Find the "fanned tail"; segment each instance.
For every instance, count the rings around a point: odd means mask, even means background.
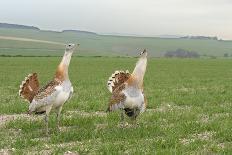
[[[107,82],[107,86],[108,90],[112,93],[116,88],[129,79],[130,75],[131,75],[127,69],[124,73],[124,71],[116,71],[110,76],[108,81]]]
[[[30,74],[26,77],[25,78],[24,82],[23,80],[20,86],[19,92],[19,96],[30,102],[32,102],[32,101],[34,97],[37,93],[39,89],[39,83],[37,75],[37,73],[32,73],[34,74]]]

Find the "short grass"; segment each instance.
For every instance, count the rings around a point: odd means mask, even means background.
[[[36,57],[28,57],[24,58],[20,57],[4,58],[0,57],[0,119],[0,151],[14,154],[31,153],[37,154],[62,153],[69,151],[84,154],[194,154],[230,154],[232,151],[232,115],[231,111],[232,107],[232,67],[232,60],[222,59],[149,59],[144,84],[148,102],[147,111],[140,115],[138,119],[139,126],[130,125],[123,129],[119,127],[119,112],[107,114],[105,112],[110,94],[106,88],[106,81],[109,75],[116,69],[127,69],[132,70],[136,62],[136,58],[102,58],[80,57],[73,57],[70,67],[70,78],[74,87],[75,92],[73,97],[64,107],[63,112],[61,133],[55,130],[55,114],[51,115],[50,120],[50,136],[46,137],[44,133],[44,127],[43,116],[28,116],[25,114],[29,105],[19,98],[18,94],[18,88],[20,83],[28,73],[35,72],[39,73],[39,78],[42,84],[51,79],[61,58],[57,57],[40,58]],[[11,121],[4,121],[8,118]]]

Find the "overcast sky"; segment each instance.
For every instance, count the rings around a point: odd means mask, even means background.
[[[4,22],[22,24],[37,26],[42,29],[50,29],[54,30],[71,29],[87,30],[99,33],[112,33],[133,34],[153,36],[160,35],[198,35],[217,36],[224,39],[232,39],[232,0],[0,0],[0,22]]]

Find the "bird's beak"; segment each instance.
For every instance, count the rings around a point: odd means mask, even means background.
[[[73,52],[78,46],[79,48],[80,44],[76,44],[73,49]]]
[[[145,49],[144,48],[143,52],[140,53],[140,57],[144,57],[142,58],[147,57],[147,50]]]

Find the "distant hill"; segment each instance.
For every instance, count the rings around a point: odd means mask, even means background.
[[[77,30],[52,31],[48,30],[41,30],[38,28],[32,26],[28,26],[13,24],[1,24],[0,29],[0,55],[29,55],[42,56],[51,55],[63,55],[64,45],[61,44],[70,42],[75,43],[79,43],[80,45],[74,55],[91,56],[137,56],[139,52],[145,48],[149,51],[149,57],[163,57],[167,51],[175,51],[179,49],[183,49],[185,51],[193,51],[197,52],[200,56],[209,57],[214,56],[223,57],[225,54],[231,56],[232,54],[232,41],[217,40],[217,38],[213,38],[201,36],[193,37],[185,37],[171,36],[167,35],[160,37],[147,37],[129,36],[107,35],[103,35],[92,32]]]
[[[218,40],[218,37],[216,36],[213,37],[209,36],[185,36],[180,38],[187,39],[196,39],[209,40]]]
[[[0,23],[0,28],[16,29],[23,29],[36,30],[40,30],[38,27],[32,26],[23,25],[15,24],[4,23]],[[97,33],[88,31],[74,30],[64,30],[60,32],[63,33],[83,33],[88,34],[97,35]],[[42,30],[40,31],[49,32],[56,32],[54,33],[58,32],[59,34],[59,31],[47,30]]]
[[[31,26],[22,25],[14,24],[4,23],[0,23],[0,28],[6,28],[21,29],[26,29],[37,30],[41,30],[37,27]]]
[[[97,33],[88,31],[74,30],[63,30],[62,33],[67,33],[65,32],[74,33],[83,33],[88,34],[97,35]]]

